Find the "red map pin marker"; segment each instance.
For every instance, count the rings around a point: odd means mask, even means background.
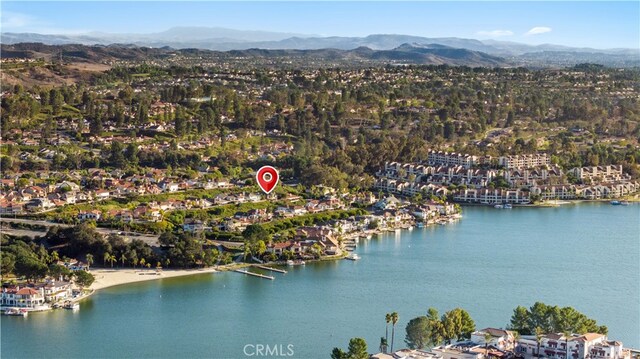
[[[258,184],[263,191],[268,195],[274,189],[278,182],[279,176],[278,171],[274,167],[270,166],[263,166],[257,171],[256,178]]]

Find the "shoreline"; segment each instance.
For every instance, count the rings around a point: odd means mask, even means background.
[[[99,290],[116,286],[155,280],[202,274],[208,274],[218,272],[222,270],[226,270],[226,268],[214,267],[190,269],[164,269],[160,271],[153,269],[135,269],[131,268],[123,269],[93,269],[89,272],[94,275],[95,279],[94,283],[88,288],[92,293],[82,298],[83,299],[89,296]]]

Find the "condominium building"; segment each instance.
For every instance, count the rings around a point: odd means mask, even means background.
[[[622,165],[607,165],[605,166],[599,166],[577,167],[570,170],[568,172],[581,182],[586,183],[590,183],[595,181],[600,182],[606,182],[619,181],[624,179],[628,179],[628,175],[624,175]]]
[[[522,169],[538,167],[543,166],[549,166],[551,162],[549,158],[546,153],[538,153],[536,154],[529,154],[509,156],[503,156],[499,157],[498,164],[503,167],[507,169]]]
[[[605,335],[596,333],[588,333],[580,335],[574,334],[566,337],[562,334],[544,334],[539,345],[535,336],[523,336],[517,341],[515,352],[522,355],[527,359],[539,356],[555,359],[564,359],[568,357],[575,359],[582,359],[586,358],[595,359],[623,359],[631,357],[629,350],[625,350],[622,343],[618,341],[610,341]]]
[[[470,168],[479,163],[479,157],[470,155],[452,152],[452,153],[440,151],[430,151],[428,155],[427,161],[429,165],[436,166],[462,166],[465,168]]]

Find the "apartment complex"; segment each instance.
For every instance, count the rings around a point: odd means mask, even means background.
[[[441,151],[430,151],[428,155],[427,161],[429,165],[434,166],[462,166],[467,169],[479,164],[479,158],[476,156],[466,154],[462,154],[453,152],[452,153]]]
[[[546,153],[539,153],[535,154],[528,154],[508,156],[500,156],[497,163],[507,169],[524,169],[536,167],[547,166],[551,165],[550,159]]]

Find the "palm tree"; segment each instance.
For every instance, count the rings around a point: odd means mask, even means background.
[[[484,336],[485,346],[485,353],[488,359],[489,355],[489,353],[488,348],[490,340],[491,342],[492,336],[489,332],[485,332]]]
[[[537,345],[537,357],[540,357],[540,346],[542,341],[543,333],[542,329],[540,327],[536,327],[535,329],[535,333]]]
[[[513,339],[513,350],[515,350],[517,344],[519,339],[520,339],[520,333],[518,331],[514,331],[513,333],[512,331]]]
[[[389,313],[388,312],[385,316],[386,325],[385,332],[385,340],[388,344],[388,325],[391,321],[391,314]]]
[[[111,264],[111,268],[113,268],[113,263],[118,260],[117,259],[115,255],[110,255],[110,256],[108,260]]]
[[[86,261],[88,266],[88,270],[93,263],[94,261],[94,256],[91,254],[87,254],[86,257]]]
[[[109,259],[111,255],[109,252],[105,252],[103,258],[103,266],[106,266],[106,262],[110,260]]]
[[[57,251],[53,251],[51,254],[51,260],[52,262],[56,262],[59,261],[60,257],[59,259],[59,253]]]
[[[124,267],[126,259],[127,259],[124,253],[123,253],[120,258],[120,260],[122,264],[123,268]]]
[[[566,359],[570,358],[569,357],[569,351],[568,344],[568,340],[571,335],[571,333],[569,330],[565,330],[563,333],[563,335],[565,339],[565,345]]]
[[[381,352],[386,353],[387,351],[387,339],[386,341],[385,337],[381,337],[380,340],[380,346],[379,348]]]
[[[142,266],[140,267],[144,267],[146,262],[144,258],[141,258],[139,261],[139,264]]]
[[[395,326],[399,319],[399,316],[397,312],[393,312],[392,314],[391,312],[392,330],[392,335],[391,348],[391,352],[393,352],[394,343],[395,331]]]

